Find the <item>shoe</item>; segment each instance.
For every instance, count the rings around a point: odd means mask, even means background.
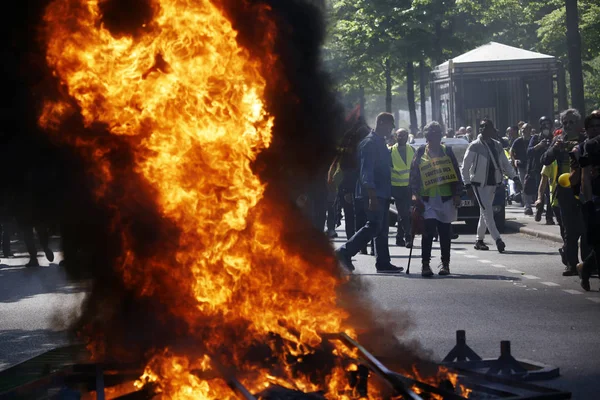
[[[455,233],[453,233],[451,237],[452,240],[455,240],[459,238],[459,235]]]
[[[496,242],[497,249],[499,253],[503,253],[505,250],[506,245],[505,244],[502,240],[503,239],[498,239]]]
[[[475,249],[478,250],[489,250],[489,247],[485,244],[483,240],[477,240],[474,246]]]
[[[576,268],[578,273],[581,280],[580,283],[581,287],[586,291],[590,291],[589,273],[588,272],[584,262],[582,262],[577,264]]]
[[[546,225],[556,225],[555,221],[551,219],[550,219],[546,220],[545,226]]]
[[[367,255],[368,253],[367,248],[364,248],[360,250],[360,253],[364,255]]]
[[[433,237],[433,241],[436,242],[438,241],[438,236],[437,235]]]
[[[327,236],[330,238],[337,238],[338,236],[335,230],[330,230],[328,231],[327,232]]]
[[[450,275],[449,264],[447,264],[443,263],[440,268],[439,273],[439,275],[443,276]]]
[[[421,275],[424,277],[432,277],[434,274],[429,265],[423,265]]]
[[[371,256],[375,256],[375,252],[373,248],[372,247],[369,253]]]
[[[543,204],[541,204],[536,207],[536,211],[534,219],[536,222],[540,222],[541,220],[544,209],[543,208]]]
[[[7,258],[14,257],[14,253],[10,252],[6,252],[4,253],[3,254],[3,258]]]
[[[400,238],[396,238],[396,245],[402,247],[406,246],[406,243],[404,239]]]
[[[44,251],[46,257],[49,262],[53,262],[54,260],[54,254],[50,248],[45,248]]]
[[[38,267],[40,266],[38,262],[37,258],[31,258],[27,264],[24,266],[29,267]]]
[[[567,257],[566,259],[566,254],[563,248],[559,248],[558,250],[561,258],[561,263],[562,261],[563,265],[568,266]]]
[[[405,248],[409,249],[413,247],[413,245],[412,241],[407,241],[405,247]]]
[[[533,213],[532,209],[528,208],[524,210],[524,214],[528,216],[532,216],[533,214]]]
[[[397,267],[391,264],[388,264],[388,265],[381,267],[376,266],[377,273],[390,273],[394,274],[396,273],[400,273],[405,269],[402,267]]]
[[[577,268],[572,268],[569,266],[567,266],[564,270],[562,274],[564,276],[577,276],[578,274]]]
[[[340,248],[335,251],[336,258],[337,258],[340,264],[343,267],[350,273],[356,269],[352,263],[351,258],[347,253],[348,252],[344,249]]]

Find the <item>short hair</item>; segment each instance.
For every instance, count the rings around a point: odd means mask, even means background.
[[[436,135],[443,136],[442,129],[441,125],[437,122],[433,121],[429,123],[424,127],[424,136],[427,141],[429,141],[429,140],[432,135]]]
[[[564,111],[560,113],[560,118],[561,124],[567,116],[572,116],[576,118],[576,119],[580,121],[581,119],[581,115],[577,109],[575,109],[571,108],[571,109],[564,110]]]
[[[522,127],[526,122],[524,121],[519,121],[517,125],[518,129],[521,129]]]
[[[591,114],[586,117],[584,121],[584,125],[586,130],[589,129],[589,125],[591,125],[592,121],[595,120],[600,120],[600,113],[598,113],[592,112]]]
[[[403,134],[405,133],[407,135],[409,134],[408,130],[404,128],[401,128],[399,129],[395,132],[397,136],[398,135],[402,133]]]
[[[392,114],[391,113],[383,112],[376,117],[376,126],[378,126],[382,123],[389,122],[394,122],[394,118]]]
[[[489,125],[493,128],[494,128],[494,124],[492,120],[486,117],[485,117],[480,121],[487,125]]]

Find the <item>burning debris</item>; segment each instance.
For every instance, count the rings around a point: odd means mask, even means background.
[[[289,199],[289,179],[293,178],[296,186],[308,183],[332,153],[338,115],[324,75],[318,68],[318,46],[322,37],[318,6],[300,2],[205,0],[150,0],[146,1],[53,0],[44,13],[45,58],[57,84],[53,93],[48,91],[39,122],[55,140],[81,157],[91,201],[66,224],[65,256],[70,272],[89,267],[94,286],[75,328],[87,341],[95,359],[143,362],[145,369],[138,386],[152,383],[165,398],[235,398],[225,371],[235,371],[235,378],[253,394],[276,387],[333,398],[359,398],[346,376],[355,368],[358,351],[339,342],[324,339],[329,334],[358,335],[357,328],[376,326],[375,319],[356,301],[340,307],[345,278],[341,277],[327,239],[317,234]],[[93,245],[74,239],[81,219],[97,228]],[[403,348],[407,369],[420,360],[413,351]],[[386,398],[384,389],[371,384],[367,398]],[[432,382],[443,380],[436,369],[430,373]]]

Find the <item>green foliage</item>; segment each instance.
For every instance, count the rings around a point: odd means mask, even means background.
[[[492,40],[505,44],[556,56],[568,68],[566,36],[565,0],[329,0],[330,35],[326,48],[326,64],[339,78],[341,92],[350,93],[362,84],[371,94],[383,91],[385,82],[383,65],[387,58],[391,59],[396,83],[401,83],[402,70],[407,61],[417,61],[424,56],[432,66]],[[579,0],[578,4],[585,76],[585,87],[588,103],[598,105],[599,92],[600,50],[600,2],[596,0]]]

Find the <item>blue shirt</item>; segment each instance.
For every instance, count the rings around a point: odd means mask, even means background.
[[[378,198],[391,199],[391,176],[392,162],[391,155],[384,138],[371,131],[360,143],[358,147],[360,174],[356,190],[356,197],[363,198],[368,197],[367,189],[374,189]]]

